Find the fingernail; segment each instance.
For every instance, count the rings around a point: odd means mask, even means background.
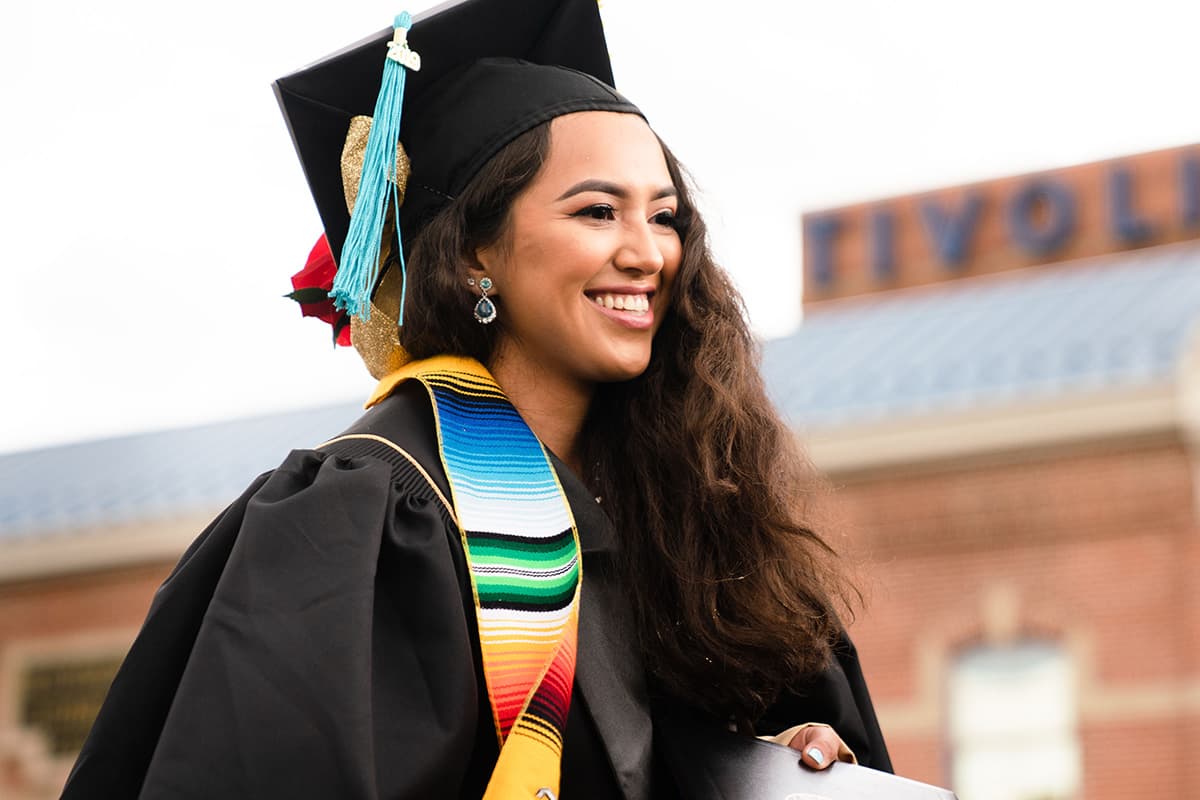
[[[825,759],[821,750],[816,747],[812,747],[805,752],[818,766],[823,766]]]

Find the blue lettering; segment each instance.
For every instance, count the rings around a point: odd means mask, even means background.
[[[1200,226],[1200,158],[1193,154],[1189,154],[1180,158],[1179,168],[1180,222],[1186,228],[1194,228]]]
[[[877,208],[872,211],[870,219],[870,240],[871,266],[874,277],[879,280],[887,280],[894,276],[895,268],[894,235],[895,222],[893,213],[888,208]]]
[[[969,254],[971,238],[984,204],[982,196],[976,192],[968,192],[957,214],[943,208],[931,199],[923,200],[920,205],[921,216],[933,250],[944,267],[954,269],[962,267]]]
[[[1109,190],[1108,195],[1110,224],[1114,233],[1123,242],[1129,244],[1140,243],[1152,237],[1154,233],[1153,227],[1144,219],[1138,217],[1133,207],[1133,175],[1126,167],[1115,164],[1110,170],[1108,176]]]
[[[1022,186],[1012,197],[1008,205],[1007,217],[1010,234],[1019,247],[1034,256],[1044,256],[1062,247],[1072,234],[1075,223],[1075,199],[1071,192],[1063,185],[1048,179],[1034,179]],[[1040,225],[1036,218],[1044,207],[1044,220]]]
[[[828,287],[834,280],[833,246],[834,240],[841,227],[840,219],[833,215],[806,218],[805,235],[808,246],[808,255],[811,262],[808,266],[809,273],[817,286]]]

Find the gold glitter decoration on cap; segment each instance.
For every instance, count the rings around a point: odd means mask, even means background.
[[[351,315],[351,341],[372,377],[380,379],[398,369],[410,360],[398,339],[398,318],[403,279],[399,269],[385,269],[370,303],[370,318],[364,319]],[[352,212],[357,196],[366,146],[372,123],[371,116],[360,115],[352,117],[341,156],[341,171],[347,209]],[[410,162],[402,144],[397,143],[395,181],[402,206],[411,167]],[[380,264],[386,264],[393,240],[393,224],[389,219],[385,227],[383,247],[380,256]]]
[[[369,319],[365,320],[357,317],[351,317],[351,341],[373,378],[381,379],[398,369],[411,359],[399,343],[397,323],[402,283],[399,269],[387,269],[371,301]]]
[[[352,212],[357,196],[363,165],[366,146],[372,124],[372,117],[363,115],[352,117],[343,148],[341,159],[341,170],[344,193],[347,209]],[[397,186],[400,204],[402,206],[407,187],[407,183],[411,170],[411,164],[403,145],[398,142],[397,147],[394,182]]]

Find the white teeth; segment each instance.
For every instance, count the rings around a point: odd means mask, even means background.
[[[614,310],[620,310],[637,314],[646,313],[650,309],[649,297],[644,294],[611,294],[607,293],[591,297],[597,305]]]

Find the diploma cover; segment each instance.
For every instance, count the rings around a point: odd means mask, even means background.
[[[948,790],[861,766],[839,762],[820,772],[801,765],[799,752],[789,747],[703,726],[667,724],[667,730],[660,732],[659,745],[670,766],[682,796],[703,800],[957,800],[956,795]]]

